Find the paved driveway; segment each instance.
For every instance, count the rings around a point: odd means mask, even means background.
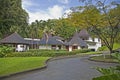
[[[56,60],[48,63],[48,67],[47,69],[34,71],[23,74],[19,74],[11,77],[5,78],[7,79],[1,79],[4,80],[92,80],[92,78],[97,76],[102,75],[99,72],[94,69],[94,67],[106,67],[113,66],[117,65],[113,63],[108,63],[96,62],[87,60],[88,57],[79,57],[75,58],[71,58],[67,59]]]

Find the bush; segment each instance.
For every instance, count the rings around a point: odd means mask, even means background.
[[[7,54],[12,52],[13,50],[14,49],[8,46],[0,46],[0,57],[4,57],[8,55]]]
[[[93,51],[90,49],[83,49],[78,51],[81,51],[78,53],[85,53]]]
[[[120,43],[114,43],[113,50],[120,48]],[[98,49],[100,51],[104,51],[109,50],[106,46],[103,46]]]
[[[70,52],[66,50],[44,50],[36,49],[38,50],[33,49],[31,50],[30,50],[26,52],[15,52],[11,54],[7,54],[7,57],[32,57],[33,55],[33,57],[37,56],[46,57],[54,57],[61,56],[74,55],[81,53],[84,53],[92,51],[88,49],[79,50],[75,50],[71,52]]]
[[[100,51],[105,51],[109,49],[105,46],[103,46],[98,49]]]
[[[120,53],[115,53],[111,55],[116,58],[118,60],[119,64],[118,66],[114,67],[106,68],[102,68],[98,67],[96,68],[99,72],[103,74],[102,76],[93,78],[92,80],[120,80]]]

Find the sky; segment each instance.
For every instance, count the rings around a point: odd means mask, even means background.
[[[71,12],[70,9],[72,7],[79,6],[80,4],[79,0],[22,0],[22,5],[23,9],[25,9],[29,15],[29,23],[34,22],[36,20],[44,20],[53,19],[57,19],[62,17],[64,13],[68,13]]]

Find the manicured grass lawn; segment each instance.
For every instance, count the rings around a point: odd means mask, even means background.
[[[52,50],[54,51],[46,50],[33,50],[26,52],[21,52],[9,54],[13,56],[11,57],[9,56],[5,58],[0,58],[0,76],[8,75],[10,74],[19,72],[33,69],[42,67],[43,65],[44,67],[44,62],[51,57],[66,56],[71,55],[75,55],[77,54],[81,56],[84,55],[94,54],[98,54],[101,52],[87,52],[90,50],[83,50],[70,52],[66,51],[62,50],[64,51],[58,51]],[[85,52],[87,53],[84,53]]]
[[[44,66],[45,61],[50,58],[46,57],[12,57],[10,58],[0,58],[0,76],[7,75],[13,73],[15,73],[23,71],[32,69],[39,68],[43,66]]]
[[[99,51],[95,51],[93,52],[88,52],[85,54],[103,54]]]
[[[118,62],[115,58],[110,56],[111,55],[104,55],[106,56],[102,55],[100,56],[94,56],[89,58],[92,60],[98,61],[111,62]]]

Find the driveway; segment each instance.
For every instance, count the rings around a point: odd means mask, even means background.
[[[41,70],[32,71],[27,73],[22,74],[18,74],[7,78],[1,79],[4,80],[92,80],[93,77],[96,77],[102,75],[99,72],[94,69],[94,67],[105,67],[114,66],[117,64],[113,63],[106,63],[98,62],[90,61],[89,62],[88,57],[79,57],[75,58],[72,58],[57,60],[49,62],[48,65],[47,69]]]

